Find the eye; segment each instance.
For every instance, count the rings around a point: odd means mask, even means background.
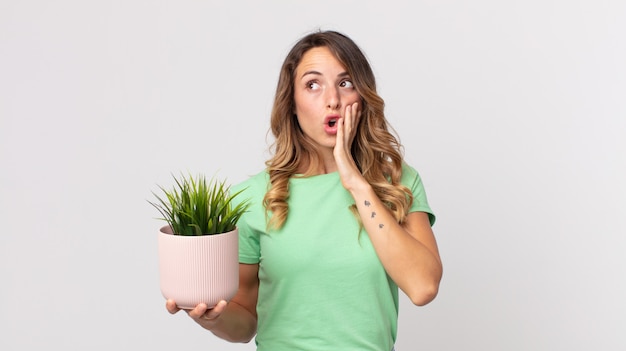
[[[352,81],[350,80],[343,80],[339,85],[340,87],[349,88],[354,88],[354,85]]]
[[[307,89],[314,90],[318,90],[320,87],[319,83],[316,81],[310,81],[306,83],[306,85]]]

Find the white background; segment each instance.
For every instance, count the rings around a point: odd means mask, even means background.
[[[234,346],[214,337],[182,314],[169,316],[159,291],[156,250],[157,213],[147,202],[157,184],[170,184],[172,172],[197,172],[224,177],[234,184],[261,170],[267,157],[269,114],[280,65],[290,47],[303,35],[316,28],[340,30],[352,37],[369,57],[386,103],[388,117],[403,141],[407,160],[421,172],[432,207],[439,217],[435,226],[445,270],[439,297],[426,307],[413,307],[403,295],[396,350],[626,350],[626,238],[626,141],[626,2],[614,0],[438,1],[389,2],[385,1],[1,1],[0,9],[0,350],[58,349],[63,350],[254,350],[253,344]]]

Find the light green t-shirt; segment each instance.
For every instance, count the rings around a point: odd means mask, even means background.
[[[355,351],[371,351],[391,350],[396,338],[398,311],[398,287],[387,275],[375,252],[366,231],[359,232],[359,224],[349,208],[355,201],[343,187],[337,172],[305,178],[291,178],[288,217],[282,228],[266,233],[266,213],[262,203],[269,181],[268,173],[264,171],[233,187],[232,191],[246,189],[237,199],[251,199],[251,208],[238,222],[239,234],[239,259],[242,264],[259,264],[258,327],[256,341],[258,351],[330,350]],[[407,165],[403,167],[402,183],[413,191],[415,199],[410,211],[420,211],[429,213],[432,226],[435,219],[429,206],[420,177],[414,169]]]

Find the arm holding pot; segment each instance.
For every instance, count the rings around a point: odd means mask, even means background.
[[[236,294],[230,302],[222,300],[213,309],[208,309],[206,304],[199,304],[192,310],[185,310],[191,318],[201,326],[222,339],[232,342],[248,343],[255,336],[257,327],[257,320],[256,307],[258,296],[258,289],[259,285],[258,272],[259,268],[258,264],[239,264],[239,288]],[[171,300],[167,300],[166,305],[167,310],[172,314],[176,313],[180,310],[176,305],[175,301]]]

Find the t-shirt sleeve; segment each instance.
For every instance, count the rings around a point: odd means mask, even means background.
[[[232,188],[232,192],[242,191],[235,198],[233,202],[234,207],[239,202],[246,199],[250,201],[250,205],[246,213],[241,216],[237,223],[239,242],[239,262],[246,264],[257,264],[260,260],[260,247],[259,232],[255,229],[255,218],[258,217],[259,206],[261,206],[258,199],[258,195],[252,185],[251,179],[240,184],[236,185]]]
[[[417,171],[412,167],[407,164],[403,164],[403,171],[401,183],[409,188],[413,194],[414,200],[409,212],[423,212],[427,213],[429,217],[430,225],[433,226],[435,222],[436,218],[428,202],[427,197],[422,180]]]
[[[259,263],[260,259],[260,251],[259,238],[255,231],[247,224],[245,215],[240,218],[238,222],[239,234],[239,262],[246,264],[255,264]]]

